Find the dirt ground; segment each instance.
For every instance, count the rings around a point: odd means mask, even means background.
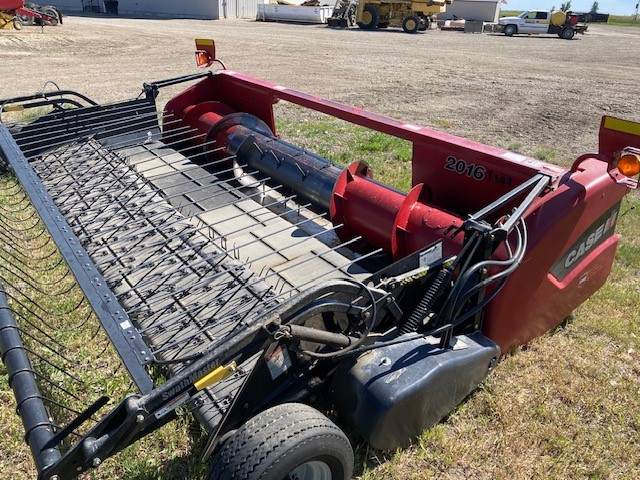
[[[0,32],[0,59],[4,65],[0,83],[0,99],[39,90],[47,79],[57,82],[60,87],[78,90],[102,102],[136,96],[143,82],[196,72],[193,53],[195,37],[215,38],[219,56],[233,70],[424,125],[531,155],[551,156],[557,161],[569,162],[579,154],[596,149],[599,121],[603,113],[640,121],[640,61],[640,29],[592,25],[588,34],[566,42],[554,36],[522,36],[509,38],[502,35],[433,31],[410,35],[398,30],[377,31],[337,30],[317,25],[299,25],[236,20],[218,21],[67,17],[63,26],[46,28],[43,33],[36,27]],[[171,92],[164,92],[161,100],[167,101]]]

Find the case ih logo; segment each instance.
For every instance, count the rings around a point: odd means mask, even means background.
[[[614,233],[616,223],[620,204],[619,202],[606,212],[586,231],[585,231],[569,250],[551,267],[550,272],[561,282],[566,276],[581,259],[594,248],[600,244]]]

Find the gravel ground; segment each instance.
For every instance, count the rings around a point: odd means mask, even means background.
[[[640,121],[639,101],[640,97],[640,29],[593,25],[587,34],[566,42],[554,36],[522,36],[509,38],[502,35],[433,31],[410,35],[398,30],[376,31],[336,30],[316,25],[298,25],[237,20],[206,21],[192,20],[141,20],[122,18],[66,17],[63,26],[46,28],[43,33],[36,27],[0,32],[0,59],[5,65],[0,83],[0,98],[37,91],[46,80],[54,80],[63,88],[77,89],[101,102],[118,100],[138,94],[141,83],[194,72],[193,41],[195,37],[215,38],[219,56],[233,70],[435,128],[532,155],[539,152],[558,161],[569,162],[579,154],[596,149],[599,120],[603,113]]]

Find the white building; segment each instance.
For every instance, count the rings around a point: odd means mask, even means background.
[[[56,6],[66,13],[86,11],[103,12],[123,15],[198,18],[208,19],[229,18],[256,18],[257,10],[257,3],[263,3],[265,0],[183,0],[179,1],[171,0],[119,0],[115,1],[107,0],[48,0],[46,4]]]
[[[447,5],[446,12],[438,15],[438,19],[444,20],[448,20],[456,18],[460,19],[481,21],[497,23],[500,11],[500,0],[453,0],[452,4]]]

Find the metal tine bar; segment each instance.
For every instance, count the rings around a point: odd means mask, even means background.
[[[34,261],[41,261],[51,257],[57,250],[54,245],[52,252],[42,257],[36,257],[30,256],[28,257],[17,250],[11,243],[17,239],[6,236],[4,232],[0,231],[0,235],[3,235],[7,246],[11,246],[11,248],[22,255],[27,259]],[[21,250],[29,251],[40,250],[51,242],[51,236],[46,236],[47,240],[40,246],[31,247],[27,247],[21,246]],[[30,240],[34,240],[40,236],[40,235],[31,238]],[[43,229],[44,232],[47,229]]]
[[[66,347],[53,337],[46,332],[38,325],[30,319],[25,315],[15,309],[11,309],[13,313],[42,335],[49,341],[53,342],[57,347],[64,349]],[[28,336],[38,343],[42,345],[56,353],[59,353],[43,340],[36,337],[29,332],[28,332]],[[20,327],[19,330],[27,332],[24,328]],[[48,328],[52,328],[46,323],[45,324]],[[15,297],[9,297],[13,299]],[[63,355],[60,356],[64,357]]]
[[[162,353],[173,348],[177,348],[180,344],[189,342],[203,333],[213,328],[218,327],[222,323],[230,318],[237,316],[237,312],[229,316],[220,319],[213,324],[205,327],[200,331],[186,338],[175,341],[170,344],[166,344],[157,350],[152,350],[152,354],[155,355]],[[363,255],[360,258],[349,261],[345,265],[337,266],[327,272],[326,275],[348,267],[353,264],[366,258],[374,255],[383,251],[384,249],[380,248]],[[274,302],[279,298],[283,298],[291,293],[298,293],[302,287],[313,283],[319,280],[319,278],[313,278],[303,284],[274,296],[269,298],[270,302]],[[359,238],[348,241],[343,246],[344,246],[348,243],[361,239]],[[201,356],[206,350],[206,349],[199,353]],[[308,259],[301,263],[301,264],[311,260]],[[241,318],[245,319],[248,314]],[[255,308],[250,309],[255,311]],[[340,246],[335,248],[342,248]]]
[[[76,283],[72,283],[69,287],[64,290],[58,291],[60,292],[49,293],[22,277],[19,277],[22,282],[24,283],[36,292],[40,294],[49,298],[53,298],[60,295],[65,295],[69,293],[72,289],[75,284]],[[2,269],[13,275],[19,276],[14,272],[12,272],[5,267]]]
[[[59,151],[67,154],[60,156],[55,156],[56,150],[50,153],[45,158],[39,159],[40,155],[32,156],[30,159],[38,158],[37,165],[42,168],[54,163],[69,164],[68,160],[73,159],[92,137],[81,137],[86,139],[84,143],[74,142],[73,149],[66,148]],[[115,152],[129,148],[143,147],[148,140],[148,137],[143,139],[141,138],[123,140],[109,145],[109,149]],[[171,131],[178,132],[171,135],[160,136],[156,141],[183,135],[197,131],[197,129],[184,126]],[[148,128],[138,129],[139,130],[128,131],[127,134],[144,132]],[[76,163],[83,163],[84,160],[81,156]],[[204,133],[190,138],[197,138],[205,135]],[[180,143],[180,140],[172,143],[174,145]],[[55,158],[48,159],[51,155]],[[113,136],[103,138],[113,138]]]
[[[264,236],[259,239],[253,240],[234,248],[235,251],[255,243],[260,242],[264,239],[290,229],[290,228],[298,226],[326,215],[326,212],[307,219],[295,225],[288,225],[284,228]],[[194,263],[190,266],[199,266],[199,264],[204,264],[221,257],[225,257],[229,255],[229,252],[220,252],[208,258],[205,257]],[[226,268],[207,279],[215,279],[217,276],[226,274],[236,269],[243,269],[247,267],[248,263],[235,265],[230,269]],[[155,301],[163,300],[172,296],[172,294],[179,293],[180,291],[176,292],[172,292],[161,297]],[[130,315],[138,310],[142,307],[137,307],[126,311]],[[272,251],[261,258],[279,253],[278,251]],[[190,285],[184,288],[190,288],[198,285],[199,282],[194,285]],[[123,292],[118,296],[121,296],[134,290],[134,288],[128,292]],[[305,241],[312,237],[307,237],[301,241]],[[150,305],[153,302],[149,302]]]
[[[176,234],[173,238],[166,237],[162,240],[149,244],[144,245],[141,243],[144,238],[142,239],[133,246],[131,246],[125,250],[127,254],[131,254],[137,249],[143,248],[142,253],[147,255],[141,260],[144,262],[153,257],[157,251],[164,249],[164,248],[171,249],[170,243],[176,238],[183,236],[186,237],[191,235],[190,226],[184,226],[181,231]],[[96,263],[98,266],[102,266],[106,265],[108,268],[122,261],[118,258],[116,258],[107,263],[105,262],[100,262]],[[167,254],[166,255],[172,256],[176,254],[175,249]],[[154,259],[151,265],[156,265],[156,260]],[[155,250],[148,252],[146,250],[154,248]],[[186,254],[186,250],[180,253]],[[142,267],[136,266],[137,270]],[[150,275],[150,271],[149,273],[146,275]]]
[[[56,184],[49,189],[53,195],[60,195],[70,186],[77,186],[83,178],[89,174],[94,178],[108,178],[114,171],[124,167],[123,162],[115,163],[116,159],[121,160],[118,156],[110,151],[103,148],[101,144],[97,147],[91,139],[87,139],[80,148],[87,149],[92,149],[92,152],[82,152],[75,164],[85,166],[85,168],[76,168],[71,162],[60,162],[60,168],[53,170],[48,168],[40,170],[40,172],[46,172],[48,178],[61,174],[59,172],[70,177],[70,180],[63,182],[57,181]],[[108,164],[112,169],[105,169],[104,164]],[[103,165],[96,161],[96,160],[103,160]]]
[[[141,155],[145,153],[154,153],[148,148],[142,151],[128,154],[123,160],[122,164],[116,166],[114,169],[129,167],[133,173],[139,174],[135,167],[151,161],[162,159],[183,152],[172,151],[167,153],[143,160],[131,165],[131,158],[137,155]],[[128,145],[120,149],[113,149],[111,144],[107,153],[113,154],[118,158],[122,158],[117,155],[118,151],[128,148],[142,148],[147,145],[143,142],[141,143]],[[89,173],[98,168],[98,164],[91,164],[83,169],[74,169],[74,174],[82,174]],[[162,165],[145,170],[144,173],[156,169],[182,163],[189,157],[185,157],[174,162],[168,162]],[[79,177],[74,177],[68,182],[62,182],[56,185],[56,187],[67,184],[77,184],[79,179],[83,178],[84,174]],[[87,155],[78,159],[77,164],[86,164],[89,159],[96,158]],[[216,143],[215,140],[203,144],[191,146],[183,150],[189,150]],[[61,168],[51,172],[53,173],[58,172],[69,166],[68,163],[61,163]],[[181,173],[187,171],[188,169],[174,171],[169,174]],[[170,144],[163,144],[157,149],[170,147]],[[223,148],[209,150],[213,152],[222,150]],[[192,129],[183,132],[187,134],[196,129]],[[94,151],[102,157],[103,155],[97,150]],[[207,164],[203,165],[199,165],[199,167],[210,166]],[[106,171],[105,177],[111,173]],[[196,138],[204,135],[199,135],[191,138]],[[154,179],[163,177],[157,175]],[[110,165],[112,162],[107,161]],[[198,167],[190,167],[193,169]]]
[[[132,105],[130,102],[135,102],[137,99],[130,99],[116,104],[112,104],[113,108],[107,109],[110,105],[104,105],[102,110],[95,111],[95,106],[88,108],[94,108],[94,111],[78,111],[81,109],[74,109],[75,116],[72,118],[75,120],[87,117],[93,119],[92,117],[100,118],[101,117],[116,114],[128,113],[143,108],[152,108],[155,110],[154,105],[150,103],[146,104],[139,102]],[[34,128],[33,131],[44,130],[48,130],[53,125],[60,123],[61,121],[58,117],[58,119],[43,120],[39,122],[38,129]],[[168,115],[173,116],[173,113]]]
[[[16,205],[24,205],[27,197],[27,193],[23,191],[23,197],[14,202],[10,202],[3,200],[3,206],[0,206],[0,210],[4,211],[8,213],[18,213],[24,210],[25,207],[15,210],[9,208],[5,208],[5,206],[12,207]],[[17,192],[12,195],[3,196],[3,198],[15,197],[18,192]]]
[[[157,188],[151,184],[149,186],[153,191],[145,193],[137,197],[134,195],[147,185],[145,182],[134,194],[123,203],[119,205],[121,211],[133,198],[142,199],[149,196],[143,204],[134,206],[139,207],[133,212],[127,212],[126,217],[136,218],[144,208],[150,208],[156,205],[164,205],[170,200],[177,197],[186,196],[190,194],[204,189],[218,186],[225,182],[222,180],[211,183],[189,190],[172,195],[165,196],[161,196]],[[89,228],[105,210],[101,209],[90,219],[85,220],[82,226],[88,232]],[[228,193],[239,191],[246,187],[240,186],[229,189],[226,189],[210,196],[212,198]],[[102,229],[109,221],[113,220],[113,216],[106,219],[92,231],[102,231]],[[109,240],[119,230],[115,230],[107,237],[103,241]],[[245,176],[250,176],[258,172],[254,171],[243,174],[241,178]],[[176,186],[172,184],[172,188]]]
[[[70,120],[77,123],[77,117],[85,116],[93,120],[91,127],[88,131],[118,122],[122,124],[123,118],[112,120],[101,121],[101,118],[106,118],[118,114],[127,114],[139,110],[143,105],[128,105],[119,107],[109,110],[104,110],[96,112],[78,112],[76,118],[71,118]],[[65,123],[65,119],[53,119],[41,122],[39,126],[32,129],[29,135],[21,136],[19,142],[23,145],[31,145],[43,140],[40,133],[36,133],[39,131],[47,131],[51,129],[52,123],[54,127],[56,124]],[[150,103],[145,109],[153,109],[150,111],[136,115],[126,120],[131,120],[144,117],[157,117],[158,113]],[[38,142],[32,142],[22,143],[21,139],[32,139],[38,137]],[[55,132],[57,136],[61,132]],[[79,134],[82,132],[76,132]]]
[[[127,227],[149,221],[163,215],[175,216],[176,209],[172,209],[155,213],[147,217],[139,218],[131,222],[127,222]],[[200,212],[195,212],[189,215],[184,215],[169,223],[164,222],[160,220],[162,228],[170,227],[212,210],[204,210]],[[245,197],[239,197],[235,200],[217,206],[216,208],[222,208],[236,204],[248,199],[259,195],[263,196],[265,192],[257,192]],[[217,191],[215,194],[196,200],[190,201],[182,204],[177,208],[181,209],[193,205],[197,205],[201,202],[212,199],[221,194]],[[136,232],[125,237],[118,237],[118,240],[122,240],[134,238],[145,234],[149,231],[156,231],[153,226],[146,230],[137,230]],[[254,210],[245,213],[252,213],[257,210],[294,199],[296,195],[292,195],[282,200],[277,200],[269,204],[258,207]],[[206,227],[212,227],[222,222],[244,215],[244,212],[214,223],[206,224]],[[100,233],[120,230],[121,226],[114,226],[105,229],[101,229]],[[267,191],[272,192],[278,191],[283,185],[279,185],[273,188],[270,187]],[[110,236],[101,241],[106,245],[106,241],[112,237]],[[80,237],[81,240],[88,237]]]
[[[298,246],[299,244],[338,228],[343,225],[338,225],[330,229],[324,230],[301,240],[299,243],[292,245],[286,246],[279,250],[270,252],[252,260],[252,262],[258,261],[269,257],[294,246]],[[199,267],[200,265],[204,265],[219,258],[223,258],[228,256],[228,252],[222,252],[208,257],[202,258],[199,260],[190,264],[189,267]],[[248,264],[239,264],[227,269],[219,271],[209,278],[215,279],[226,274],[231,273],[236,270],[243,270]],[[254,241],[249,242],[239,247],[233,247],[236,249],[242,248],[248,245],[262,240],[258,239]],[[119,297],[126,295],[137,289],[133,288],[129,290],[121,293],[120,292]],[[278,231],[261,238],[268,238],[268,236],[280,233],[282,232]],[[287,226],[283,231],[285,231],[292,226]],[[315,220],[315,218],[307,219],[307,221]],[[304,222],[301,222],[295,226],[298,226]],[[248,284],[248,286],[252,286],[254,284]],[[220,298],[216,296],[216,300]]]
[[[50,282],[42,282],[32,276],[23,268],[19,265],[14,264],[11,260],[4,258],[5,262],[10,266],[28,278],[32,283],[42,286],[50,286],[59,284],[63,280],[67,277],[70,271],[68,267],[66,271],[60,278]],[[20,276],[19,274],[7,268],[6,266],[2,266],[5,270],[16,276]],[[48,270],[54,270],[51,266]]]
[[[214,229],[215,226],[225,222],[239,218],[247,214],[251,214],[272,206],[284,203],[295,198],[295,194],[280,200],[276,200],[265,205],[261,205],[252,210],[243,211],[230,217],[226,217],[213,223],[206,223],[200,220],[203,225],[196,227],[195,231],[198,232]],[[177,219],[172,222],[166,223],[162,223],[157,227],[151,227],[147,230],[142,230],[124,237],[118,237],[118,242],[133,239],[148,232],[161,232],[165,229],[170,228],[185,221],[212,210],[205,210],[191,214]],[[222,206],[234,205],[243,201],[245,198],[240,198],[233,202],[229,202]],[[225,234],[225,236],[231,235],[238,232],[243,229],[239,229],[229,233]],[[191,205],[196,204],[204,199],[198,201],[188,202],[186,205]],[[291,212],[289,211],[277,215],[279,218]],[[303,205],[305,208],[311,205],[310,203]],[[162,213],[172,214],[172,211]],[[180,205],[182,209],[185,205]],[[206,197],[208,199],[213,197]]]
[[[22,348],[35,357],[44,362],[81,385],[86,385],[86,383],[78,377],[74,375],[67,370],[55,364],[42,355],[29,348],[25,346]]]
[[[13,241],[17,240],[25,242],[29,242],[33,241],[42,236],[47,232],[46,228],[44,226],[40,229],[38,234],[28,237],[24,237],[14,234],[14,230],[7,230],[0,222],[0,233],[3,233],[6,237],[12,239],[9,241]],[[31,228],[35,229],[35,225]],[[24,230],[27,231],[29,230]]]
[[[122,276],[124,277],[130,272],[134,269],[138,269],[145,268],[154,264],[156,269],[160,267],[161,263],[167,258],[170,258],[175,252],[169,252],[162,257],[158,259],[153,259],[153,263],[149,264],[136,265]],[[200,260],[182,267],[173,271],[169,276],[177,274],[189,269],[194,269],[194,267],[199,267],[201,262],[203,264],[208,263]],[[136,290],[145,286],[151,283],[155,282],[155,279],[151,278],[142,284],[138,283],[132,286],[132,290]],[[261,238],[267,238],[272,235],[276,235],[283,232],[288,230],[293,226],[287,225],[286,227],[280,230],[271,233]],[[198,232],[204,229],[208,229],[212,228],[210,224],[205,224],[205,225],[194,230]],[[291,212],[287,211],[272,217],[268,220],[275,218],[279,218]],[[236,230],[226,234],[228,235],[232,235],[243,230],[245,228],[240,228]],[[309,222],[325,215],[323,214],[312,218],[308,219]],[[194,251],[193,257],[200,255],[200,252]],[[310,203],[305,205],[301,205],[302,208],[306,208],[312,204]],[[154,271],[152,270],[146,274],[147,278]],[[284,250],[289,247],[285,247],[277,251],[278,253]],[[307,221],[296,224],[292,227],[296,227]],[[304,241],[313,237],[309,237],[303,240]],[[243,215],[244,214],[240,214],[235,216],[236,217]],[[229,220],[235,217],[231,217],[225,220]],[[245,244],[238,248],[238,249],[247,245]],[[325,232],[319,232],[318,235],[319,235]],[[152,254],[146,257],[151,258]],[[217,254],[213,257],[220,255],[221,254]],[[123,274],[120,271],[119,274]],[[207,244],[205,242],[205,247]],[[255,241],[250,242],[254,243]],[[111,277],[108,278],[111,280]]]
[[[54,247],[49,254],[43,257],[34,257],[26,256],[15,247],[12,243],[15,239],[8,239],[8,237],[3,237],[4,234],[0,235],[0,240],[4,240],[6,249],[3,252],[22,263],[29,263],[33,262],[38,263],[43,263],[43,261],[51,257],[57,251]],[[55,268],[62,262],[61,256],[56,264],[52,266],[37,267],[29,264],[29,268],[36,271],[44,271]],[[21,247],[22,250],[39,250],[43,247],[37,248],[31,248]],[[48,241],[42,246],[46,246],[51,241],[49,236]],[[10,248],[12,252],[9,251]]]
[[[76,362],[72,362],[66,357],[64,355],[61,351],[54,348],[49,344],[44,342],[43,340],[38,338],[26,329],[19,328],[20,334],[25,336],[29,338],[33,341],[40,345],[44,348],[52,352],[56,355],[73,365],[81,365]],[[65,347],[60,344],[54,340],[54,343],[58,343],[59,347],[64,349]],[[19,313],[15,313],[18,315],[22,317]]]
[[[82,401],[82,399],[71,392],[61,385],[51,379],[36,371],[32,369],[30,371],[36,376],[50,385],[55,387],[64,392],[68,395],[74,398],[75,400]]]
[[[11,227],[11,231],[23,232],[32,229],[40,220],[36,210],[34,209],[31,214],[27,217],[23,219],[19,219],[3,217],[0,217],[0,224],[8,226],[8,222],[15,224],[21,224],[34,218],[38,221],[31,226],[24,229],[18,229],[14,227]]]
[[[177,347],[181,344],[190,342],[190,341],[209,330],[217,327],[224,322],[238,316],[238,312],[236,309],[233,314],[218,319],[214,324],[205,326],[204,328],[188,337],[168,343],[156,350],[152,350],[152,354],[156,355]],[[380,248],[362,256],[358,259],[351,260],[344,265],[335,267],[325,274],[328,274],[347,267],[369,256],[382,252],[384,250]],[[275,272],[269,276],[277,275],[283,271],[299,266],[313,259],[309,258],[295,264],[284,269],[279,272]],[[274,301],[278,298],[290,293],[299,291],[299,287],[269,298],[270,303]],[[345,245],[360,240],[360,238],[356,238],[346,242],[342,245],[329,249],[332,251]],[[316,282],[320,278],[314,278],[305,284]],[[317,256],[321,258],[326,252]],[[254,305],[250,310],[256,310]],[[245,316],[241,318],[246,318],[246,314]]]
[[[114,121],[98,125],[93,125],[87,129],[74,132],[73,133],[76,138],[69,139],[55,143],[51,143],[47,145],[48,149],[69,145],[70,142],[77,142],[79,137],[81,139],[85,138],[93,137],[97,134],[101,135],[103,139],[110,138],[117,135],[110,135],[104,136],[105,133],[110,133],[122,131],[122,119],[114,120]],[[30,145],[42,143],[43,139],[38,139],[37,141],[25,143],[20,142],[19,145],[22,150],[28,150]],[[109,129],[96,132],[96,129],[112,125],[116,125],[116,128]],[[41,152],[26,158],[29,160],[41,156]],[[151,118],[155,116],[157,112],[155,112],[144,115]],[[60,136],[60,132],[56,132],[56,136]]]
[[[143,195],[157,194],[160,189],[154,185],[152,180],[141,176],[135,170],[133,166],[123,166],[121,168],[128,169],[121,177],[112,183],[112,185],[116,183],[126,175],[134,175],[130,183],[123,184],[121,189],[113,190],[108,190],[110,195],[114,196],[119,195],[128,191],[132,185],[136,185],[141,181],[145,186],[149,186],[153,191],[147,192]],[[200,186],[193,190],[184,191],[174,195],[162,196],[166,199],[170,199],[194,192],[206,187],[218,186],[222,183],[226,183],[225,180],[219,180]],[[83,201],[90,201],[96,198],[103,198],[105,194],[101,191],[91,195],[83,196]],[[73,191],[79,195],[85,191],[95,191],[95,186],[91,185]],[[171,188],[194,183],[194,179],[189,179],[182,182],[172,184]],[[218,174],[231,173],[233,168],[218,171]],[[243,177],[257,173],[259,171],[254,171],[249,173],[243,173]],[[241,165],[242,168],[248,165]],[[109,171],[105,177],[110,173]],[[140,190],[139,188],[136,193]]]
[[[160,197],[157,191],[154,191],[155,195],[151,195],[145,202],[140,205],[137,205],[138,209],[133,212],[129,212],[131,217],[136,217],[144,208],[159,204],[164,204],[174,198],[176,198],[197,192],[211,187],[220,185],[221,181],[208,184],[196,188],[171,195]],[[246,187],[241,186],[225,190],[224,192],[220,192],[218,195],[222,195],[224,193],[228,193],[241,190]],[[135,197],[131,197],[125,202],[120,205],[122,209]],[[243,176],[249,176],[258,172],[256,171],[243,174]],[[100,227],[104,226],[108,222],[108,218]],[[265,181],[271,178],[270,177],[266,177]],[[151,201],[154,199],[158,199],[155,201]],[[171,186],[175,187],[176,185]],[[156,189],[154,187],[150,187]]]
[[[277,272],[275,272],[265,277],[259,277],[252,282],[248,280],[245,284],[241,284],[241,287],[249,289],[248,288],[265,281],[269,278],[275,276],[279,276],[280,273],[287,270],[301,265],[311,260],[311,258],[296,263]],[[144,331],[145,332],[154,328],[166,328],[172,326],[173,324],[180,323],[185,314],[181,317],[179,316],[171,321],[169,325],[165,322],[147,327]],[[325,254],[336,249],[342,248],[361,239],[359,237],[343,243],[324,253],[313,258],[321,257]],[[228,296],[228,292],[224,292],[213,299],[209,304],[213,302],[218,302]],[[278,298],[278,295],[267,299],[271,302]],[[277,252],[272,252],[259,258],[264,258]],[[228,290],[227,286],[222,288],[223,291]],[[336,270],[335,268],[326,273],[330,273]],[[213,278],[220,276],[220,273],[213,276]],[[313,282],[319,279],[315,278],[310,281]],[[340,269],[345,267],[336,267]],[[224,274],[228,272],[220,272]],[[217,326],[220,322],[216,322]],[[211,318],[214,315],[210,315]],[[149,317],[153,319],[153,316]],[[351,264],[350,262],[347,266]]]
[[[208,146],[217,143],[216,139],[200,144],[190,146],[179,151],[174,151],[143,160],[133,164],[136,166],[149,162],[167,157],[178,153],[183,155],[184,159],[180,159],[174,162],[170,162],[143,170],[145,174],[153,170],[164,168],[168,166],[172,166],[176,164],[183,163],[186,158],[186,160],[191,160],[189,156],[184,154],[185,151]],[[182,174],[191,170],[206,169],[206,168],[228,160],[223,159],[204,163],[199,163],[181,170],[151,176],[153,180],[177,174]],[[223,151],[226,147],[218,147],[207,151],[208,154]],[[145,153],[146,152],[137,152],[129,155],[126,160],[131,163],[131,157]],[[169,144],[163,144],[162,146],[156,147],[159,149],[173,146]],[[197,138],[204,135],[199,135],[190,138]],[[152,153],[149,148],[146,151]]]
[[[63,173],[71,179],[66,182],[56,182],[55,186],[50,186],[49,191],[50,195],[57,197],[59,203],[65,202],[59,197],[64,197],[64,192],[73,187],[81,186],[85,177],[90,176],[89,180],[93,180],[94,182],[81,188],[72,189],[71,193],[66,196],[65,200],[74,195],[87,191],[91,192],[97,189],[95,183],[96,179],[112,181],[109,185],[100,186],[100,197],[107,191],[113,196],[125,190],[120,190],[120,192],[110,192],[109,189],[128,176],[132,176],[130,183],[134,183],[137,178],[131,168],[127,168],[118,156],[108,150],[103,151],[101,146],[97,148],[95,144],[88,141],[85,147],[93,149],[93,153],[86,154],[80,164],[86,164],[90,159],[92,161],[87,168],[80,172],[75,169],[71,173],[69,170],[70,166],[63,164],[62,167]],[[87,203],[85,197],[82,197],[83,202]],[[111,179],[112,175],[115,175],[115,179]],[[109,169],[105,168],[109,164]],[[101,160],[101,163],[95,160]]]
[[[141,334],[157,328],[166,328],[180,321],[189,314],[190,314],[192,309],[199,309],[201,310],[205,308],[215,301],[218,301],[221,297],[218,296],[211,301],[202,305],[196,305],[179,314],[183,315],[168,321],[164,321],[160,324],[155,324],[139,331]],[[316,233],[302,240],[298,243],[292,245],[288,245],[275,252],[271,252],[254,259],[253,262],[262,260],[270,256],[288,249],[289,248],[297,246],[306,241],[327,233],[331,231],[331,229],[327,229]],[[146,316],[145,321],[161,314],[166,308],[161,311],[147,317]],[[229,286],[224,286],[219,290],[226,290]],[[241,283],[240,287],[248,286],[252,286],[252,284],[242,285]],[[341,224],[333,228],[335,229],[340,228]],[[214,277],[221,276],[218,272]],[[220,272],[224,274],[228,272]],[[272,290],[270,286],[268,290]]]
[[[46,172],[51,176],[53,174],[75,165],[86,165],[85,169],[78,169],[74,168],[74,173],[82,173],[90,171],[97,166],[94,164],[88,164],[89,159],[95,159],[81,150],[92,145],[91,142],[95,138],[91,137],[84,137],[83,143],[76,143],[77,147],[73,150],[70,149],[64,150],[68,154],[63,156],[55,156],[53,152],[48,154],[44,159],[39,159],[39,156],[31,157],[34,162],[36,171],[41,172]],[[114,146],[109,144],[109,152],[116,154],[119,151],[128,148],[135,148],[144,147],[146,140],[139,139],[134,143],[129,140],[121,144],[121,148],[111,148]],[[52,171],[48,166],[58,163],[62,167]],[[181,134],[188,134],[196,130],[185,127]],[[106,148],[101,144],[99,140],[95,140],[100,144],[100,148]],[[55,157],[51,160],[46,159],[50,157]]]
[[[76,410],[53,399],[49,397],[41,396],[42,400],[54,405],[75,415],[79,415],[82,413]],[[53,423],[52,424],[57,430],[61,430],[63,427],[57,424]],[[83,436],[76,432],[72,432],[77,438]],[[98,421],[96,420],[98,419],[90,418],[94,423]]]
[[[197,303],[199,299],[196,298],[194,304],[178,312],[177,315],[173,316],[164,317],[161,323],[154,323],[145,328],[138,330],[140,334],[145,334],[156,329],[165,330],[176,324],[182,323],[185,318],[195,318],[205,309],[217,301],[217,298],[206,303]],[[173,307],[173,305],[168,305],[162,309],[144,318],[145,322],[153,321],[154,318],[164,316],[165,312]],[[221,291],[225,291],[235,286],[236,282],[232,279],[225,283],[219,290]],[[245,287],[240,283],[239,288]],[[220,308],[224,307],[226,305],[222,304]]]
[[[169,214],[173,215],[175,213],[175,209],[168,210],[159,212],[152,214],[147,217],[142,217],[127,223],[127,227],[138,224],[154,218],[158,216]],[[250,195],[246,195],[246,197],[240,197],[235,200],[217,206],[216,208],[222,208],[228,206],[234,205],[245,199],[249,199],[258,196],[264,196],[264,192],[257,192]],[[190,201],[180,205],[180,208],[196,204],[199,202],[213,198],[218,195],[218,191],[214,194],[203,198],[199,200]],[[101,233],[116,231],[120,230],[122,226],[118,225],[107,228],[100,229]],[[270,187],[266,190],[267,192],[278,191],[283,185],[279,185],[275,187]],[[184,216],[185,220],[206,212],[205,210],[188,216]],[[86,236],[81,236],[80,240],[86,239]]]
[[[81,306],[85,299],[84,294],[79,303],[70,310],[65,312],[51,312],[45,309],[35,302],[26,294],[14,285],[13,284],[12,288],[21,295],[25,298],[29,300],[32,304],[36,306],[43,312],[47,315],[58,317],[63,317],[76,310]],[[0,280],[2,280],[5,284],[9,284],[4,277],[0,276]],[[11,298],[16,301],[17,301],[15,297],[8,294],[6,295]],[[53,328],[49,326],[49,328]]]
[[[92,126],[91,128],[73,133],[76,136],[54,143],[50,143],[46,145],[48,152],[44,153],[49,159],[44,161],[40,158],[44,155],[41,150],[27,157],[27,160],[32,161],[37,160],[41,166],[52,163],[64,160],[68,160],[79,152],[84,145],[81,141],[85,142],[92,139],[95,139],[96,135],[101,135],[100,141],[129,133],[122,131],[122,119],[112,122],[115,128],[97,131],[95,129],[108,125]],[[34,142],[18,144],[22,151],[29,150],[29,145],[34,144],[40,144],[44,141],[40,139]],[[62,156],[55,154],[64,152],[67,154]],[[60,132],[56,132],[58,137],[60,136]],[[60,149],[64,146],[64,150]]]

